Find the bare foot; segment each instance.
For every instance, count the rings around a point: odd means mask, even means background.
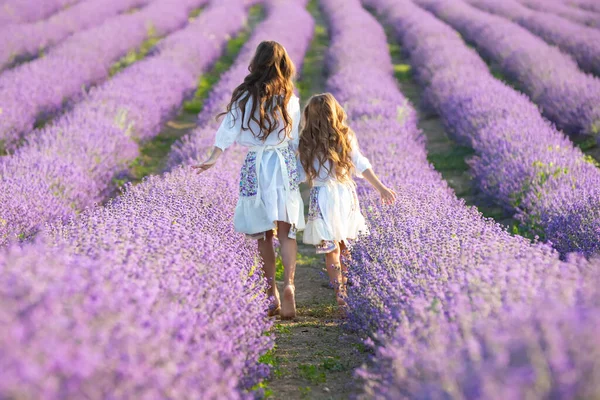
[[[283,291],[283,299],[280,314],[281,320],[294,319],[296,316],[295,291],[294,285],[287,285]]]
[[[274,296],[271,297],[271,302],[268,309],[268,317],[272,317],[280,314],[281,307],[280,306],[281,302],[280,301],[280,297],[277,288],[275,288],[275,292]]]
[[[343,307],[347,306],[346,305],[346,300],[345,302],[346,296],[345,292],[341,291],[338,291],[336,294],[336,298],[338,306]]]
[[[346,296],[344,292],[340,291],[340,292],[336,293],[336,298],[338,306],[338,309],[340,316],[342,319],[346,318],[347,314],[347,304],[345,300]]]

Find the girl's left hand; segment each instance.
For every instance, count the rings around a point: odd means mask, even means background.
[[[396,200],[397,195],[395,191],[386,187],[382,187],[379,191],[383,205],[384,204],[390,205],[393,204]]]

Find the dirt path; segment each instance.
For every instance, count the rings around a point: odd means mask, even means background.
[[[264,384],[268,397],[274,399],[346,399],[359,390],[353,377],[354,370],[367,360],[364,348],[358,337],[346,333],[342,328],[333,291],[329,286],[325,270],[324,257],[315,254],[314,246],[303,245],[301,232],[298,237],[298,263],[295,282],[298,317],[293,321],[276,321],[273,331],[276,336],[276,347],[263,359],[272,366],[272,377]],[[304,104],[311,95],[325,91],[326,74],[324,70],[324,60],[329,42],[327,29],[316,0],[311,0],[308,7],[316,22],[314,39],[305,58],[302,75],[297,85]],[[277,276],[280,293],[283,289],[281,279],[283,268],[279,263]],[[303,189],[303,198],[307,193],[306,188]]]
[[[357,337],[346,333],[342,328],[332,289],[328,287],[328,280],[323,269],[325,265],[322,257],[315,254],[314,247],[301,244],[301,235],[299,235],[299,251],[296,278],[296,295],[298,318],[293,321],[285,321],[277,320],[274,327],[276,338],[276,346],[269,356],[269,362],[272,367],[272,375],[267,384],[268,398],[279,399],[346,399],[359,390],[353,377],[353,371],[364,362],[366,357],[363,346]],[[277,281],[280,291],[283,289],[281,281]]]

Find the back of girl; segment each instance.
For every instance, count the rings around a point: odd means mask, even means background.
[[[310,99],[304,110],[304,126],[301,133],[299,145],[299,155],[308,183],[312,185],[310,196],[309,213],[303,239],[305,243],[315,245],[317,253],[324,254],[330,282],[334,287],[338,304],[342,307],[345,305],[347,266],[341,262],[340,254],[347,249],[348,242],[368,232],[364,217],[361,213],[353,177],[364,177],[380,194],[383,202],[389,204],[395,201],[396,194],[381,183],[375,174],[368,159],[361,154],[356,136],[346,123],[347,115],[333,95],[326,93],[314,96]]]
[[[236,142],[249,149],[240,173],[239,198],[234,217],[235,230],[245,234],[250,238],[258,240],[258,249],[262,259],[264,273],[269,285],[267,292],[272,301],[268,311],[269,316],[280,314],[282,318],[294,318],[296,313],[294,293],[294,280],[297,248],[295,236],[296,230],[304,228],[303,204],[298,186],[299,182],[296,155],[299,140],[298,127],[301,115],[298,98],[293,94],[295,68],[284,47],[273,41],[266,41],[259,44],[249,67],[249,73],[244,80],[234,91],[226,111],[220,115],[224,118],[216,134],[215,145],[207,161],[195,167],[200,173],[214,166],[223,151]],[[275,256],[273,241],[275,230],[279,239],[284,267],[284,294],[282,303],[275,282]]]

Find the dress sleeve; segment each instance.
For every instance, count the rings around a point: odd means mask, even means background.
[[[299,97],[293,96],[290,100],[288,104],[288,111],[292,120],[292,126],[290,146],[293,151],[297,151],[299,143],[299,134],[300,136],[299,128],[301,117],[301,113],[299,101]]]
[[[234,143],[238,139],[241,134],[241,117],[237,107],[232,107],[232,110],[226,114],[219,128],[216,133],[215,143],[214,145],[224,151]]]
[[[362,177],[362,173],[366,170],[372,168],[372,166],[368,158],[365,157],[361,152],[359,146],[358,141],[354,133],[355,132],[350,132],[350,141],[352,149],[351,154],[352,161],[355,167],[356,177]]]

